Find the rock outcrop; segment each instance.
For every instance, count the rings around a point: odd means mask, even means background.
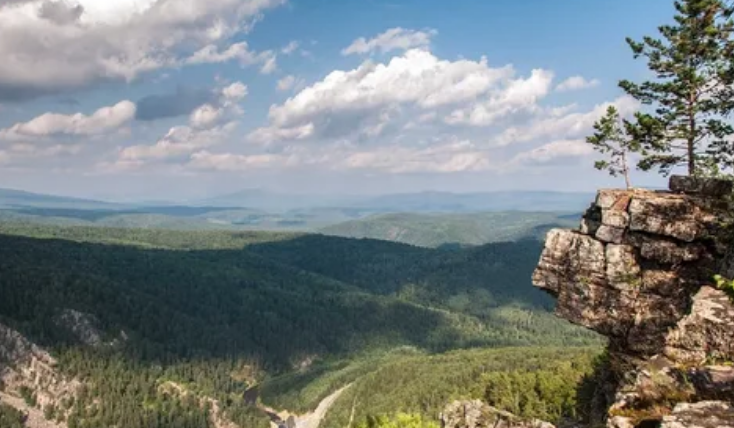
[[[0,401],[11,405],[26,413],[33,411],[40,413],[48,406],[52,406],[57,410],[56,414],[63,414],[61,419],[65,419],[69,410],[66,406],[61,405],[62,401],[76,396],[81,385],[79,381],[65,377],[57,369],[57,361],[44,349],[31,342],[18,332],[0,323]],[[33,404],[23,398],[24,392],[33,396]],[[45,421],[44,426],[58,426],[52,422]]]
[[[553,424],[537,420],[525,420],[503,411],[488,405],[478,400],[472,401],[456,401],[448,405],[440,416],[442,428],[555,428]]]
[[[533,277],[534,284],[557,297],[556,313],[561,317],[609,337],[609,363],[600,379],[604,379],[597,402],[606,402],[608,411],[600,418],[610,427],[664,426],[668,427],[727,426],[733,422],[730,404],[734,398],[734,348],[734,306],[729,296],[714,286],[714,274],[734,277],[734,257],[729,255],[732,213],[727,199],[733,185],[726,181],[671,177],[670,191],[628,190],[602,190],[585,214],[578,230],[553,230],[548,234],[544,250]],[[695,415],[706,413],[703,408],[717,409],[715,425]]]

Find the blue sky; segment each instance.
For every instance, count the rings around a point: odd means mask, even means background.
[[[583,140],[601,111],[612,102],[627,114],[639,107],[615,86],[620,78],[641,79],[648,75],[643,64],[633,59],[623,39],[650,34],[672,18],[672,2],[665,0],[521,0],[390,0],[6,0],[0,8],[0,72],[0,187],[111,199],[193,199],[252,187],[300,193],[382,193],[436,190],[460,192],[523,189],[585,191],[622,184],[591,168],[595,157]],[[637,185],[661,185],[665,181],[654,175],[635,175]]]

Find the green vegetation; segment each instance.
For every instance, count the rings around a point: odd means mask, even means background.
[[[630,123],[621,119],[619,112],[614,106],[609,106],[604,117],[594,124],[595,135],[588,137],[586,141],[593,146],[596,151],[608,155],[609,159],[603,159],[595,162],[595,168],[608,171],[611,176],[616,177],[621,175],[624,178],[627,190],[632,187],[629,171],[629,162],[628,157],[630,153],[640,151],[639,142],[632,139],[628,131]]]
[[[312,409],[320,399],[346,384],[370,375],[388,363],[409,357],[400,347],[411,346],[421,355],[475,347],[599,344],[597,337],[555,318],[548,310],[552,300],[531,286],[529,278],[541,250],[538,241],[495,244],[455,251],[421,248],[389,242],[282,233],[179,231],[56,226],[6,223],[0,227],[0,321],[27,334],[30,338],[56,351],[62,371],[85,381],[86,389],[69,407],[69,427],[201,427],[211,423],[214,399],[228,418],[249,427],[266,426],[267,418],[245,402],[246,391],[260,384],[266,403],[291,409]],[[80,346],[79,337],[61,315],[69,309],[85,314],[104,342],[96,347]]]
[[[495,242],[516,241],[522,239],[535,239],[542,238],[547,230],[554,227],[575,227],[578,223],[577,215],[548,212],[486,212],[482,213],[452,214],[421,214],[413,213],[391,214],[382,214],[329,226],[319,231],[328,235],[356,238],[367,238],[399,242],[423,247],[438,248],[453,248],[462,246],[479,245]]]
[[[399,412],[392,416],[382,416],[370,417],[364,422],[356,426],[359,428],[439,428],[439,424],[437,422],[430,420],[426,420],[419,415]]]
[[[635,58],[644,58],[655,79],[639,83],[623,80],[618,84],[627,94],[649,108],[635,114],[634,120],[626,120],[618,129],[624,128],[624,132],[615,133],[625,150],[637,151],[642,155],[637,167],[646,171],[657,167],[665,175],[678,166],[685,166],[689,175],[719,175],[723,169],[734,167],[734,154],[729,140],[734,131],[727,118],[734,109],[734,91],[730,90],[734,82],[734,64],[730,61],[734,48],[732,14],[734,10],[729,3],[722,0],[683,0],[675,2],[675,24],[658,27],[662,38],[644,37],[641,42],[627,39]],[[603,129],[608,116],[597,123],[597,129]],[[607,138],[613,134],[607,131]]]
[[[21,412],[10,406],[4,403],[0,403],[0,427],[5,428],[24,428],[25,416]]]
[[[577,395],[577,390],[586,376],[591,373],[599,349],[569,348],[529,348],[515,349],[457,351],[441,355],[395,355],[380,364],[378,369],[358,379],[347,389],[327,415],[323,427],[334,428],[347,426],[350,419],[359,424],[368,423],[372,418],[393,414],[398,411],[419,415],[427,420],[435,420],[448,402],[459,399],[480,399],[498,408],[513,412],[518,416],[556,421],[564,417],[576,417],[580,399]]]

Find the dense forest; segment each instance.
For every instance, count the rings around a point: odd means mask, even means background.
[[[82,427],[126,427],[207,426],[211,409],[204,396],[219,401],[230,419],[250,427],[268,423],[266,419],[244,402],[245,391],[257,384],[271,392],[270,384],[298,367],[314,369],[308,373],[342,374],[325,383],[312,398],[320,399],[331,391],[383,366],[372,356],[406,345],[431,354],[463,348],[599,344],[597,337],[557,319],[549,311],[551,299],[531,287],[529,279],[541,245],[531,240],[450,251],[421,248],[388,242],[307,235],[246,232],[196,232],[3,224],[0,229],[0,321],[55,351],[66,374],[85,380],[86,389],[69,407],[68,425]],[[80,346],[80,332],[63,316],[70,311],[81,314],[101,335],[97,346]],[[355,358],[363,360],[361,366],[344,371],[334,369]],[[50,411],[49,417],[59,417],[65,412]],[[281,403],[276,394],[264,394]]]

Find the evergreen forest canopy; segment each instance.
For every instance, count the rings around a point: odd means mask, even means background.
[[[261,414],[244,402],[245,391],[259,383],[268,392],[268,383],[277,380],[281,392],[284,376],[303,366],[305,375],[286,395],[270,393],[274,401],[292,406],[311,405],[339,387],[377,370],[394,357],[390,350],[409,345],[415,352],[433,354],[464,348],[518,346],[578,346],[599,344],[597,337],[552,316],[552,299],[531,286],[529,279],[541,249],[537,240],[492,244],[452,252],[387,242],[297,234],[252,232],[198,232],[51,226],[5,223],[0,228],[0,321],[58,353],[62,371],[85,380],[89,386],[71,407],[70,426],[206,426],[208,418],[197,401],[160,393],[161,384],[168,381],[221,401],[232,419],[249,427],[267,423]],[[101,335],[102,346],[82,346],[73,326],[60,321],[69,309],[84,314]]]

